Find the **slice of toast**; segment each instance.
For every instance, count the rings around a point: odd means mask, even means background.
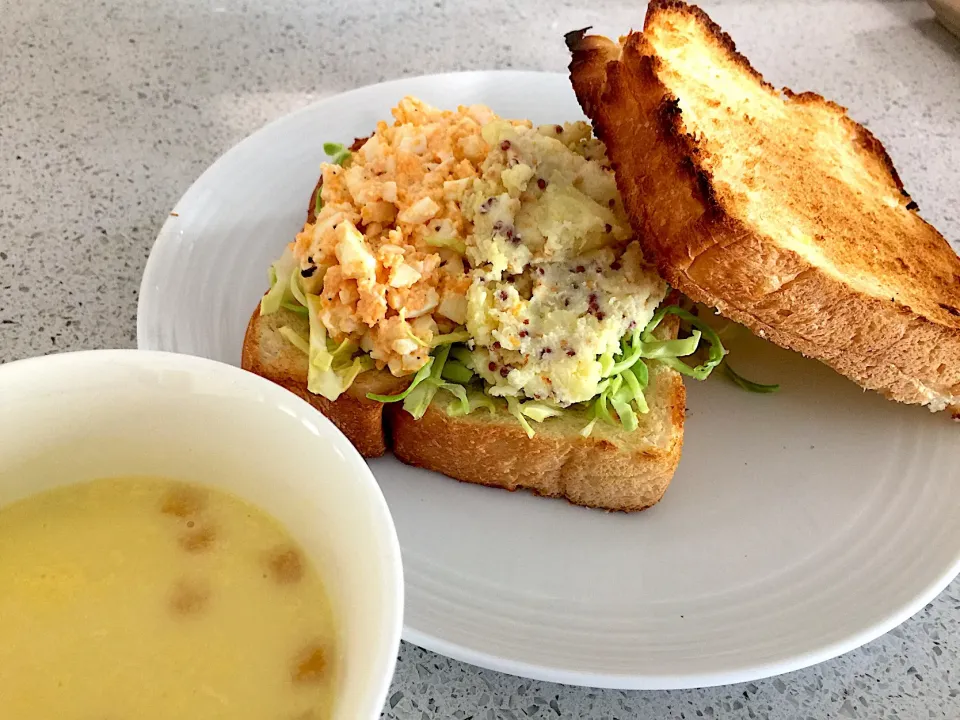
[[[382,456],[392,441],[395,454],[405,463],[440,472],[458,480],[513,490],[524,487],[544,496],[563,497],[576,504],[612,510],[633,511],[650,507],[662,497],[679,462],[683,437],[685,391],[680,374],[663,366],[651,363],[647,396],[650,412],[639,417],[639,428],[630,433],[597,422],[589,438],[579,434],[589,421],[585,413],[573,410],[535,425],[537,434],[530,440],[514,417],[503,411],[492,415],[481,409],[463,417],[450,417],[446,412],[450,396],[442,391],[419,422],[402,409],[401,403],[386,405],[366,399],[366,393],[392,394],[402,391],[411,378],[394,378],[388,371],[363,372],[345,394],[333,402],[307,391],[307,357],[277,332],[286,324],[306,337],[309,323],[301,316],[286,310],[262,317],[257,307],[250,319],[243,344],[242,367],[284,387],[307,401],[335,423],[365,457]],[[669,315],[656,334],[662,338],[676,336],[677,322]]]
[[[814,94],[775,90],[736,50],[733,41],[698,8],[670,0],[654,0],[648,7],[643,33],[631,33],[617,43],[579,31],[566,36],[572,53],[571,78],[579,100],[611,157],[624,203],[647,257],[655,261],[661,275],[673,286],[776,343],[822,361],[864,386],[898,401],[923,404],[937,410],[960,405],[960,261],[945,239],[920,217],[879,140],[847,116],[845,109]]]
[[[282,386],[304,399],[327,417],[341,430],[364,457],[382,456],[389,446],[382,403],[367,399],[366,393],[392,394],[401,392],[410,382],[410,378],[395,378],[390,372],[373,370],[361,373],[346,393],[335,401],[310,393],[307,388],[308,363],[306,355],[295,347],[278,332],[280,327],[288,325],[304,337],[309,337],[309,326],[306,318],[284,308],[273,314],[262,316],[258,305],[251,317],[245,335],[242,351],[241,367]]]

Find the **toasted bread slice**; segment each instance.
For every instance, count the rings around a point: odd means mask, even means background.
[[[651,412],[639,417],[640,427],[631,433],[598,423],[589,437],[579,435],[588,422],[585,413],[573,410],[535,425],[537,434],[530,440],[514,417],[503,411],[492,415],[482,409],[462,418],[448,416],[449,394],[441,391],[422,419],[417,421],[398,404],[385,405],[366,398],[366,393],[394,394],[405,388],[411,378],[394,378],[388,371],[363,372],[345,394],[333,402],[307,391],[307,357],[277,332],[285,324],[307,337],[309,323],[301,316],[286,310],[262,317],[257,307],[250,320],[243,344],[242,367],[282,386],[300,396],[333,421],[364,457],[382,456],[392,441],[395,454],[405,463],[440,472],[459,480],[512,490],[524,487],[544,496],[563,497],[576,504],[612,510],[633,511],[647,508],[661,499],[675,471],[682,449],[685,391],[680,374],[663,366],[652,363],[647,399]],[[661,337],[676,336],[677,323],[669,316],[656,334]]]
[[[588,422],[586,413],[567,409],[562,416],[534,424],[537,435],[529,439],[514,417],[504,412],[492,414],[480,409],[464,417],[450,417],[446,411],[452,397],[442,391],[419,422],[395,405],[388,410],[392,432],[394,454],[403,462],[442,473],[458,480],[511,490],[527,489],[544,496],[564,498],[574,504],[611,510],[636,511],[650,507],[661,499],[675,472],[682,448],[685,390],[679,373],[653,362],[647,396],[650,412],[640,417],[640,426],[630,433],[598,422],[589,437],[579,435]]]
[[[845,109],[814,94],[775,90],[736,50],[733,42],[698,8],[674,1],[655,0],[649,4],[643,33],[632,33],[617,42],[575,31],[566,37],[572,53],[571,76],[578,99],[608,149],[627,211],[648,257],[672,286],[776,343],[822,361],[864,386],[898,401],[923,404],[937,411],[960,403],[960,261],[945,239],[920,217],[879,140],[847,116]]]
[[[271,315],[261,316],[258,305],[249,322],[243,344],[241,366],[284,387],[304,399],[327,417],[341,430],[364,457],[377,457],[383,455],[389,445],[384,419],[384,404],[366,398],[367,393],[390,394],[401,392],[410,382],[410,378],[396,378],[388,372],[372,370],[360,374],[348,391],[335,401],[308,392],[307,385],[308,364],[306,355],[279,334],[279,327],[289,326],[306,338],[309,333],[308,321],[300,315],[283,309]]]

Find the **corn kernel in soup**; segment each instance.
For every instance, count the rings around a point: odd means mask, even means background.
[[[325,589],[316,570],[282,526],[269,515],[226,493],[164,479],[104,479],[55,489],[0,508],[0,710],[0,717],[21,720],[88,720],[92,718],[151,720],[248,720],[320,720],[329,717],[336,659],[333,627]]]

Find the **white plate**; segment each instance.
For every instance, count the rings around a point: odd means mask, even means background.
[[[894,627],[929,602],[960,571],[960,428],[921,409],[898,406],[859,389],[822,366],[749,337],[732,349],[740,371],[783,384],[782,393],[765,397],[746,393],[719,378],[688,384],[688,427],[682,463],[662,503],[640,515],[606,514],[532,496],[462,484],[385,459],[371,463],[396,522],[404,557],[407,593],[405,638],[419,645],[482,666],[539,679],[617,688],[678,688],[745,681],[806,666],[850,650]],[[369,132],[403,94],[415,94],[441,107],[481,101],[504,115],[547,123],[583,117],[565,76],[516,72],[480,72],[412,78],[359,89],[318,103],[265,127],[225,154],[187,192],[160,233],[147,266],[140,294],[138,337],[140,348],[180,351],[237,364],[246,321],[266,286],[267,267],[302,224],[326,141],[346,142]]]

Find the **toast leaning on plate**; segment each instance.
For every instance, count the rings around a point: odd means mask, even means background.
[[[945,239],[920,217],[881,143],[869,131],[849,118],[843,108],[815,94],[773,89],[736,49],[732,40],[698,8],[681,2],[654,0],[648,7],[643,33],[633,32],[618,43],[579,31],[566,36],[572,53],[571,78],[580,103],[606,145],[626,209],[647,255],[672,286],[780,345],[820,360],[863,386],[900,402],[922,404],[938,411],[960,405],[960,261]]]

